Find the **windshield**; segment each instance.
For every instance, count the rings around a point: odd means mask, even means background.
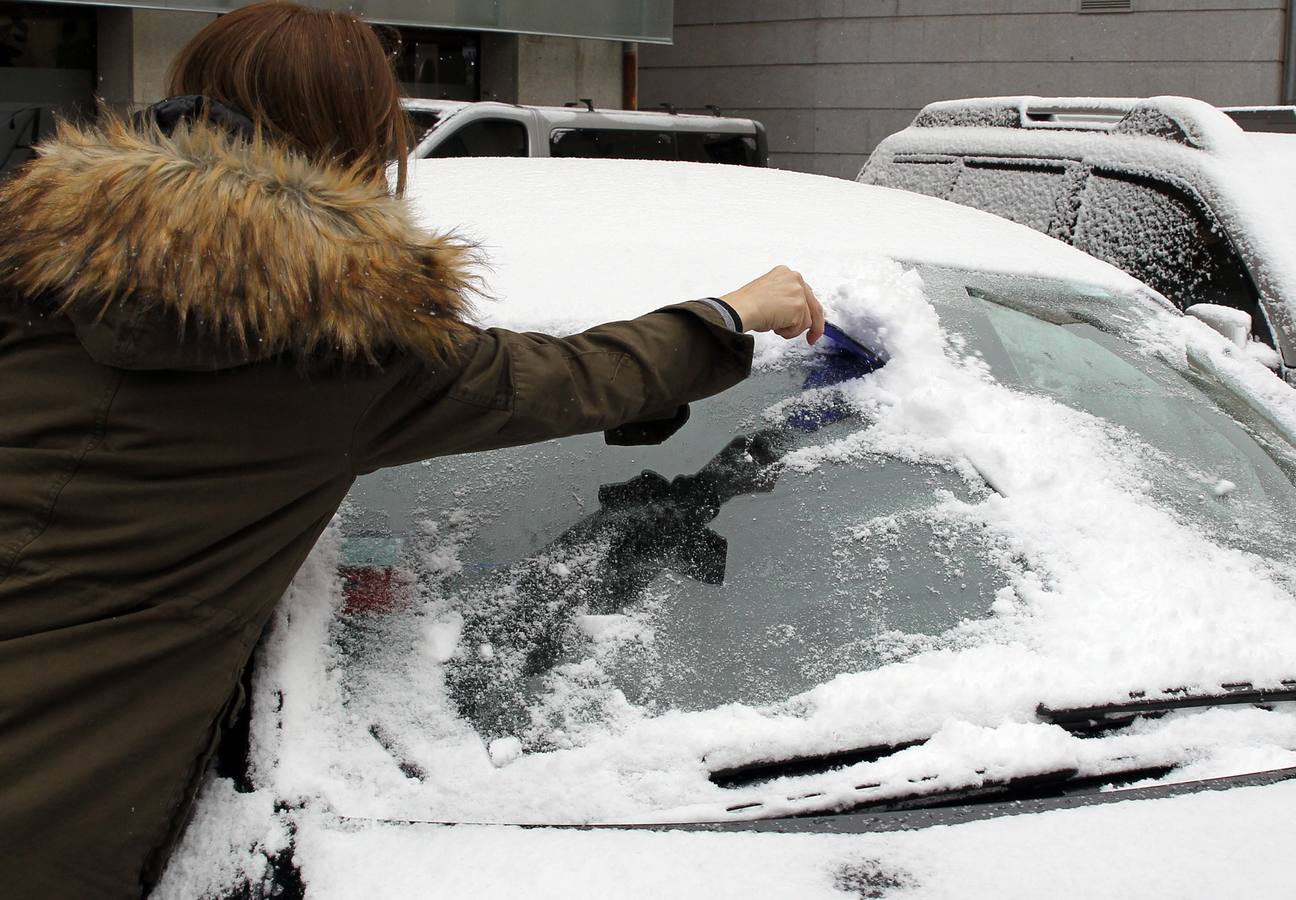
[[[660,447],[610,447],[593,435],[378,472],[359,481],[343,518],[339,560],[346,593],[328,627],[329,671],[342,713],[326,713],[327,742],[392,773],[384,787],[336,788],[356,814],[464,820],[583,821],[593,816],[707,818],[732,807],[706,771],[807,750],[926,741],[954,718],[998,733],[1000,716],[1029,717],[1035,708],[1249,675],[1262,680],[1289,664],[1280,645],[1265,649],[1270,625],[1290,639],[1293,483],[1283,470],[1292,448],[1261,421],[1237,421],[1220,411],[1225,391],[1201,375],[1194,381],[1112,332],[1136,329],[1151,312],[1132,301],[1079,285],[943,271],[887,275],[893,305],[847,321],[858,338],[891,358],[881,371],[860,376],[825,352],[787,352],[725,395],[697,404],[686,428]],[[1000,739],[1021,761],[1021,739],[1003,732]],[[1157,628],[1164,647],[1145,650]]]

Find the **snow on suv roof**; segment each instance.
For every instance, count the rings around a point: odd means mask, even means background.
[[[1185,97],[1101,98],[1015,96],[936,102],[922,109],[909,127],[881,141],[865,167],[897,155],[930,154],[969,155],[1004,158],[1069,159],[1171,181],[1202,200],[1215,215],[1242,256],[1261,294],[1271,300],[1269,308],[1289,365],[1296,363],[1296,200],[1296,183],[1284,154],[1274,154],[1275,136],[1245,133],[1225,112],[1201,101]]]

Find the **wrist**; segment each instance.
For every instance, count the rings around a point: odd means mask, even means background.
[[[702,299],[715,308],[730,329],[736,333],[741,334],[747,330],[740,312],[725,298],[712,296]]]
[[[741,328],[746,331],[758,331],[765,330],[761,325],[759,308],[752,302],[750,297],[744,295],[740,292],[733,292],[714,299],[725,304],[732,310],[741,322]]]

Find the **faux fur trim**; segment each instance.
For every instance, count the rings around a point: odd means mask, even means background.
[[[64,126],[29,165],[0,188],[0,284],[28,297],[50,297],[62,310],[92,308],[95,316],[159,306],[175,314],[185,329],[195,328],[254,352],[338,353],[347,358],[370,358],[393,345],[443,358],[451,350],[477,283],[473,247],[453,236],[428,234],[414,224],[403,202],[389,195],[385,186],[353,171],[319,166],[265,141],[246,142],[202,122],[165,136],[155,126],[137,127],[118,120],[96,128]]]

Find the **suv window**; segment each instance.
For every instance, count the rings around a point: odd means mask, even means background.
[[[607,158],[673,160],[678,158],[673,133],[664,131],[612,129],[558,128],[552,131],[550,137],[551,155],[555,157],[576,158]]]
[[[948,196],[951,201],[988,212],[1055,236],[1061,202],[1067,193],[1068,181],[1066,171],[1058,165],[965,160]]]
[[[1193,197],[1178,189],[1146,178],[1094,171],[1083,192],[1072,242],[1077,248],[1129,272],[1184,308],[1195,303],[1212,303],[1240,309],[1251,315],[1255,336],[1272,345],[1273,341],[1245,267],[1223,230]]]
[[[959,172],[962,164],[957,160],[895,159],[882,162],[870,161],[860,180],[864,183],[914,192],[945,199]]]
[[[451,134],[429,154],[429,158],[468,157],[526,157],[530,154],[526,126],[520,122],[504,119],[481,119],[469,123]]]

